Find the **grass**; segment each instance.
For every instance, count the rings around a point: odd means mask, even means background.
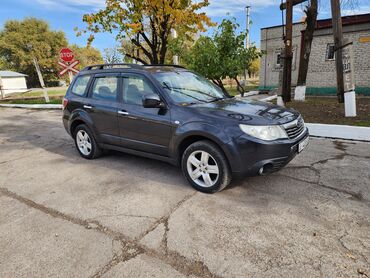
[[[44,98],[39,98],[23,99],[19,99],[5,100],[0,102],[0,103],[9,104],[62,104],[62,98],[57,97],[53,98],[55,97],[51,98],[50,97],[50,102],[48,103],[45,102]]]
[[[246,93],[247,92],[257,90],[258,90],[259,84],[259,80],[249,80],[248,83],[248,85],[244,87]],[[230,95],[235,96],[235,95],[239,95],[240,93],[237,89],[235,85],[228,86],[226,85],[225,87],[227,91],[228,91]]]
[[[22,97],[20,98],[29,97],[43,97],[43,91],[41,90],[39,91],[33,91],[29,92],[16,96],[17,97]],[[52,96],[64,96],[66,92],[66,88],[62,88],[64,89],[56,90],[48,90],[48,93],[49,97]]]
[[[302,114],[306,122],[313,123],[335,124],[344,125],[348,125],[370,127],[370,98],[362,97],[357,97],[356,101],[357,107],[357,117],[345,117],[344,104],[339,104],[336,97],[306,97],[306,101],[302,102],[294,101],[286,104],[287,107],[293,108],[298,111]]]

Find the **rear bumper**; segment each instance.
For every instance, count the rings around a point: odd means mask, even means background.
[[[235,176],[252,176],[278,171],[292,160],[298,153],[298,144],[309,136],[308,129],[300,136],[293,140],[279,140],[271,142],[256,139],[246,135],[243,135],[232,141],[229,157],[230,164],[232,171]],[[261,171],[263,166],[263,173]]]
[[[70,131],[69,120],[67,116],[63,115],[62,119],[64,127],[68,134],[71,135]]]

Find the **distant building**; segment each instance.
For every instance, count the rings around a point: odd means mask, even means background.
[[[2,89],[5,97],[6,96],[16,93],[21,93],[29,91],[27,88],[26,79],[27,75],[11,71],[0,71],[0,76],[2,83]]]
[[[336,77],[335,60],[331,19],[325,19],[323,20],[318,20],[313,40],[306,84],[308,94],[336,94]],[[354,56],[354,62],[356,86],[356,93],[370,94],[370,14],[362,14],[364,15],[347,16],[342,18],[344,39],[353,42]],[[261,60],[260,75],[260,85],[261,89],[269,89],[278,87],[279,73],[282,69],[283,61],[281,58],[281,52],[284,46],[282,38],[283,31],[282,26],[275,26],[261,29],[261,50],[266,51]],[[300,58],[303,54],[302,49],[305,25],[304,23],[295,23],[293,26],[293,39],[292,43],[293,49],[292,85],[296,87],[298,76]]]

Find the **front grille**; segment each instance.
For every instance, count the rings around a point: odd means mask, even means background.
[[[289,138],[290,139],[294,139],[301,135],[305,128],[304,122],[302,118],[300,116],[298,119],[284,125],[283,125],[287,134]]]

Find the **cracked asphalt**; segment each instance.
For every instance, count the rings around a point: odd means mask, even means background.
[[[308,148],[280,172],[262,177],[249,178],[233,182],[231,187],[217,194],[207,195],[194,191],[183,178],[179,169],[161,162],[114,152],[92,161],[83,160],[75,150],[73,142],[62,127],[60,111],[44,111],[16,109],[0,109],[0,277],[365,277],[370,277],[370,144],[365,143],[312,138]]]

